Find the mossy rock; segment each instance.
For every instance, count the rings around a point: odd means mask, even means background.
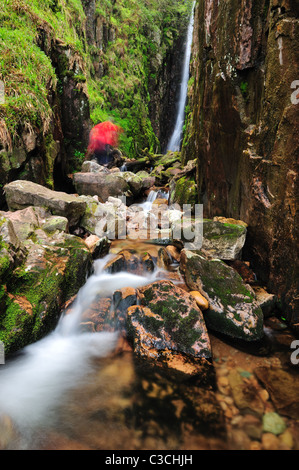
[[[187,284],[190,289],[199,291],[209,302],[210,306],[208,310],[204,312],[205,322],[210,329],[232,337],[248,341],[260,340],[263,335],[263,314],[256,301],[254,294],[243,281],[240,275],[233,269],[220,260],[214,259],[207,259],[202,256],[183,249],[181,256],[181,263],[180,267]]]
[[[170,202],[179,204],[183,209],[183,205],[186,204],[190,205],[193,210],[195,205],[199,202],[198,192],[197,191],[197,186],[194,177],[189,177],[185,176],[181,178],[172,182],[171,185],[171,191]]]
[[[129,331],[134,337],[138,336],[137,343],[141,344],[148,341],[152,341],[152,348],[155,349],[157,354],[162,350],[168,349],[196,357],[210,358],[211,354],[210,343],[205,324],[202,314],[193,297],[186,292],[169,281],[157,281],[143,288],[138,289],[138,294],[142,308],[132,311],[128,318]]]
[[[39,228],[34,236],[25,242],[27,253],[25,261],[14,269],[6,280],[6,289],[2,289],[1,304],[2,308],[0,322],[0,339],[4,344],[6,353],[15,352],[29,344],[40,339],[54,329],[57,323],[63,304],[74,295],[75,295],[85,282],[86,276],[91,268],[92,256],[84,242],[77,237],[61,232],[50,237]]]

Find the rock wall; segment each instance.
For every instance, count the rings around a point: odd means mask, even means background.
[[[298,172],[299,138],[298,132],[299,90],[299,4],[294,0],[231,0],[225,1],[199,0],[197,4],[195,25],[190,96],[190,112],[183,152],[184,160],[198,158],[198,187],[206,218],[221,215],[244,220],[248,225],[248,238],[245,255],[251,261],[258,276],[279,297],[284,314],[292,324],[299,323],[298,292]]]
[[[184,34],[188,13],[188,1],[180,10],[178,2],[165,1],[144,6],[142,1],[116,4],[114,0],[103,3],[98,0],[80,0],[75,5],[58,0],[54,3],[47,0],[42,8],[37,2],[26,2],[19,8],[13,3],[6,4],[1,14],[5,21],[4,33],[10,40],[0,40],[0,48],[5,59],[0,76],[0,83],[5,85],[5,104],[0,103],[0,208],[5,209],[4,185],[16,179],[28,180],[60,190],[70,192],[74,190],[71,179],[68,175],[80,170],[88,143],[89,132],[94,124],[113,117],[125,130],[126,145],[121,150],[129,157],[137,157],[145,147],[160,152],[159,139],[164,145],[175,116],[174,107],[178,86]],[[31,69],[38,72],[36,77],[32,77]],[[20,45],[20,35],[25,43]],[[20,52],[24,46],[24,57]]]

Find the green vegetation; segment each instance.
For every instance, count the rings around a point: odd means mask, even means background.
[[[192,1],[150,0],[145,1],[137,0],[99,0],[95,2],[95,12],[96,38],[88,37],[88,21],[86,10],[90,3],[85,0],[3,0],[0,13],[0,78],[5,84],[5,103],[0,106],[0,146],[10,151],[20,142],[23,129],[40,134],[52,141],[54,110],[49,96],[61,98],[66,80],[73,79],[73,87],[88,93],[91,122],[95,124],[104,120],[113,119],[125,130],[121,142],[121,149],[128,157],[136,157],[144,147],[157,152],[159,143],[153,131],[149,115],[150,87],[155,85],[157,78],[157,67],[153,65],[158,57],[161,65],[189,16]],[[52,171],[52,164],[48,162],[48,172]]]

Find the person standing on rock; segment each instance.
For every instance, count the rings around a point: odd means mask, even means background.
[[[87,151],[87,158],[90,158],[96,160],[98,164],[108,166],[113,160],[113,148],[118,147],[119,135],[123,132],[122,128],[109,121],[97,124],[91,131],[89,138],[89,145]]]

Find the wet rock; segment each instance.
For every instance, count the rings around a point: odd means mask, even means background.
[[[244,281],[244,282],[248,284],[253,285],[256,283],[257,279],[255,274],[251,268],[250,269],[249,263],[239,260],[234,260],[232,261],[228,261],[227,264],[237,271]]]
[[[166,270],[168,269],[172,262],[172,258],[171,257],[166,249],[166,248],[163,247],[159,249],[158,253],[157,266]]]
[[[130,187],[130,188],[132,192],[135,196],[139,196],[141,195],[147,190],[154,186],[155,182],[155,177],[151,176],[147,173],[143,171],[137,173],[137,174],[127,171],[126,172],[122,172],[121,176],[123,177]]]
[[[70,226],[74,226],[77,225],[82,215],[84,214],[86,205],[75,196],[60,192],[53,191],[47,188],[30,181],[18,180],[4,186],[7,204],[10,210],[20,210],[30,206],[46,207],[53,215],[56,215],[66,217],[69,221]]]
[[[245,431],[241,430],[237,429],[239,430],[233,430],[230,434],[230,448],[233,450],[249,450],[250,448],[251,443],[250,439],[246,433]]]
[[[28,207],[21,210],[2,212],[3,215],[11,221],[14,228],[15,233],[20,241],[24,241],[30,237],[34,232],[38,228],[39,228],[50,218],[51,214],[47,211],[41,207]]]
[[[214,373],[211,364],[206,357],[209,353],[207,349],[207,344],[204,344],[203,356],[200,355],[198,345],[197,348],[197,356],[191,355],[182,351],[186,349],[184,342],[178,342],[178,338],[173,338],[173,334],[164,326],[165,322],[161,316],[151,311],[148,307],[136,305],[129,308],[127,312],[127,333],[129,338],[133,343],[133,348],[134,352],[138,357],[174,373],[182,379],[200,376],[204,382],[208,381],[208,377]],[[187,335],[191,332],[185,331],[184,334]],[[178,331],[175,335],[178,336]]]
[[[205,320],[208,328],[230,336],[248,341],[254,341],[260,339],[263,335],[263,313],[256,303],[254,295],[247,287],[238,273],[223,262],[216,259],[211,260],[187,250],[182,250],[181,257],[180,269],[185,278],[186,283],[191,290],[199,291],[209,302],[209,308],[205,313]]]
[[[247,231],[246,226],[237,224],[224,223],[208,220],[203,220],[203,244],[202,248],[215,258],[223,260],[234,260],[241,256],[240,255],[245,243]]]
[[[80,225],[87,231],[100,237],[101,238],[106,236],[111,239],[119,238],[126,234],[126,228],[127,208],[120,198],[109,197],[107,202],[104,204],[90,196],[80,196],[79,199],[82,199],[86,204],[86,209],[84,215],[81,220]]]
[[[133,288],[124,288],[114,292],[113,297],[113,302],[115,313],[115,320],[118,330],[125,331],[125,328],[127,312],[129,308],[138,304],[138,297],[137,290]]]
[[[141,178],[142,180],[142,186],[143,190],[147,190],[151,188],[155,185],[156,181],[155,177],[152,176],[148,173],[144,171],[139,171],[138,173],[137,171],[137,176]]]
[[[188,204],[191,208],[193,210],[195,206],[198,202],[198,196],[197,185],[195,181],[194,177],[183,176],[182,178],[174,177],[170,184],[170,203],[172,204],[177,203],[182,209],[184,204]]]
[[[82,314],[81,329],[82,331],[97,332],[106,331],[114,328],[113,318],[112,299],[110,298],[104,298],[100,296],[97,296],[87,310]]]
[[[294,447],[294,441],[293,436],[290,430],[287,430],[283,432],[279,437],[280,442],[288,448],[291,449]]]
[[[266,290],[260,287],[254,287],[254,290],[258,304],[262,310],[265,318],[270,317],[273,312],[277,304],[277,297],[273,294],[268,293]]]
[[[274,412],[268,412],[270,413],[266,413],[263,417],[263,431],[266,432],[276,435],[279,435],[283,433],[286,429],[286,424],[283,418],[276,413]]]
[[[279,414],[290,417],[295,419],[299,419],[299,400],[298,396],[299,378],[295,373],[290,373],[280,368],[259,367],[254,370],[255,375],[268,392],[275,407]]]
[[[111,243],[106,237],[102,238],[100,238],[95,235],[91,235],[84,240],[84,241],[87,246],[92,254],[93,258],[97,259],[104,256],[109,253],[109,250]]]
[[[141,261],[145,271],[151,273],[149,272],[153,272],[155,269],[155,264],[152,257],[149,253],[145,253],[142,257]]]
[[[262,423],[261,419],[255,416],[251,415],[244,415],[246,416],[242,417],[238,423],[238,428],[243,430],[246,434],[248,436],[252,439],[256,440],[260,440],[263,432]]]
[[[8,274],[18,265],[22,263],[25,258],[27,253],[25,247],[21,241],[18,237],[15,231],[14,226],[10,220],[10,219],[0,215],[0,281],[6,283],[8,278]]]
[[[152,357],[158,359],[164,350],[183,353],[195,357],[211,358],[211,349],[209,339],[201,312],[192,296],[169,281],[158,281],[138,290],[140,305],[131,308],[128,312],[128,331],[134,342],[136,354],[143,356]]]
[[[207,219],[200,220],[198,217],[195,221],[190,219],[190,216],[185,216],[183,219],[173,222],[172,225],[173,232],[181,234],[181,240],[185,243],[192,243],[192,235],[197,235],[198,240],[195,239],[192,250],[196,252],[203,250],[208,256],[225,261],[232,261],[240,258],[242,250],[245,244],[247,231],[246,227],[238,224],[226,224]]]
[[[154,270],[154,263],[150,261],[150,255],[145,256],[143,257],[139,255],[133,250],[122,250],[119,254],[105,265],[104,270],[110,273],[115,273],[124,271],[140,275],[144,274],[144,271]]]
[[[153,206],[168,206],[168,200],[166,199],[158,198],[153,202]]]
[[[143,178],[134,173],[130,172],[122,172],[122,174],[121,175],[128,184],[134,196],[138,196],[142,191],[143,189],[147,189],[149,188],[144,188],[143,183]]]
[[[180,251],[179,249],[172,245],[170,245],[166,247],[166,250],[167,252],[173,259],[174,260],[179,263],[181,255],[180,256]]]
[[[262,436],[262,449],[265,450],[279,450],[280,444],[279,440],[274,434],[268,433],[264,433]]]
[[[197,304],[202,311],[208,310],[209,308],[209,303],[207,299],[197,291],[191,291],[190,294],[191,295],[193,296]]]
[[[229,383],[235,404],[239,410],[245,414],[249,414],[254,415],[258,417],[262,416],[264,412],[264,404],[258,394],[258,389],[253,382],[247,383],[238,371],[233,369],[229,372],[228,379]]]
[[[5,292],[5,304],[2,311],[2,326],[0,334],[0,340],[4,343],[6,353],[14,352],[31,343],[40,339],[56,326],[62,305],[77,292],[84,283],[92,262],[92,257],[84,241],[72,235],[62,232],[56,232],[51,236],[39,228],[34,231],[33,236],[23,242],[25,249],[24,256],[15,263],[6,278],[7,288]]]
[[[213,220],[214,221],[226,224],[235,225],[239,225],[247,228],[248,226],[244,221],[240,220],[238,220],[231,218],[222,217],[218,216],[219,217],[214,217]]]

